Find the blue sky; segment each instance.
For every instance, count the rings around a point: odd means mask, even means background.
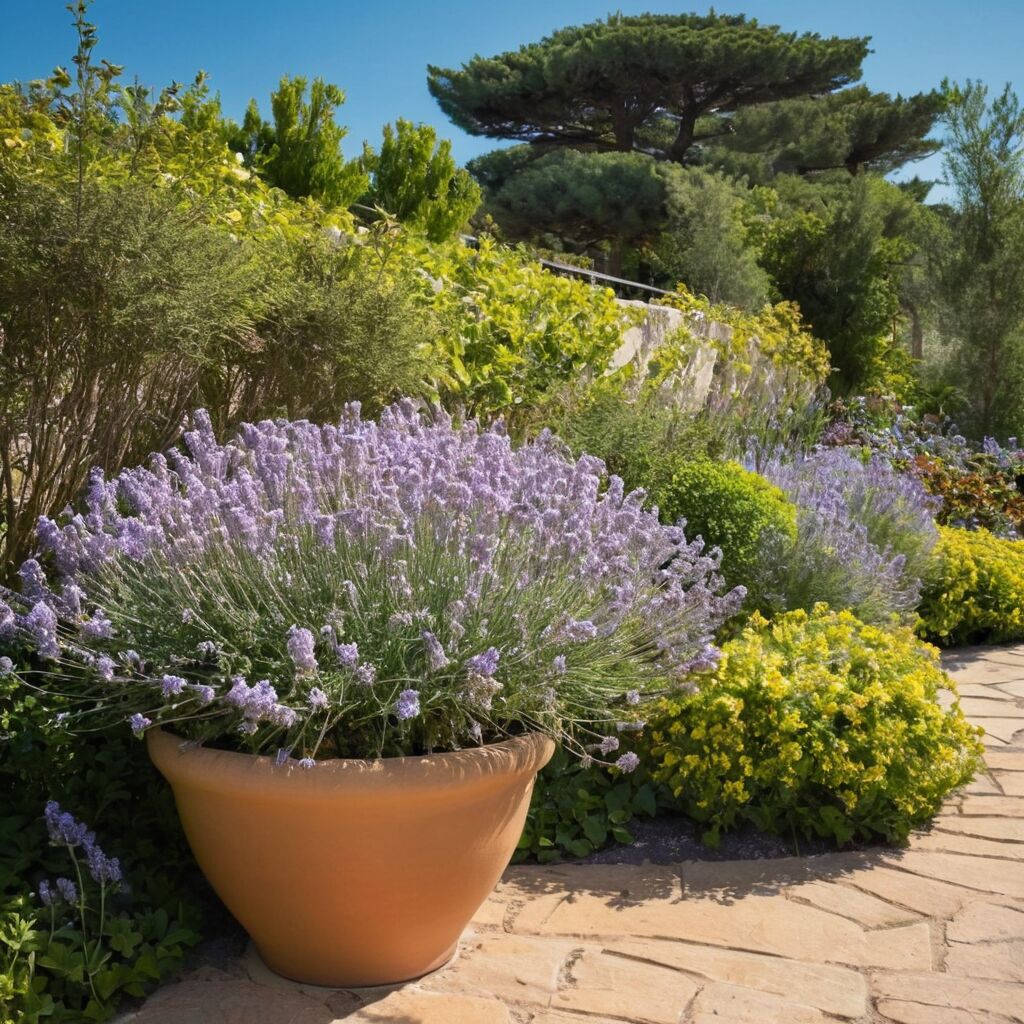
[[[345,152],[356,155],[364,138],[376,142],[383,124],[400,116],[432,124],[453,141],[455,155],[461,162],[494,146],[492,141],[463,135],[443,117],[425,87],[425,65],[457,66],[475,53],[489,55],[536,39],[557,27],[601,18],[614,9],[626,13],[707,10],[702,4],[579,0],[528,0],[491,4],[478,0],[276,0],[176,0],[162,4],[146,0],[94,0],[90,18],[99,25],[98,55],[122,64],[145,84],[161,85],[173,79],[189,82],[197,69],[207,70],[228,114],[240,117],[250,96],[256,96],[267,111],[269,93],[282,73],[321,75],[343,87],[348,97],[340,118],[350,128]],[[833,35],[870,35],[874,51],[865,63],[864,81],[874,89],[907,93],[929,89],[948,76],[954,79],[978,78],[997,88],[1012,80],[1022,92],[1021,45],[1024,40],[1024,4],[1018,0],[842,0],[738,0],[733,4],[718,3],[719,11],[739,12],[794,30]],[[44,76],[56,63],[69,63],[73,38],[63,0],[0,0],[0,81]],[[940,177],[940,160],[933,158],[915,169],[928,177]]]

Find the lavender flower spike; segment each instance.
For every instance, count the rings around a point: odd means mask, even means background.
[[[420,712],[419,692],[411,688],[402,691],[394,706],[394,710],[398,719],[403,720],[407,720],[416,717]]]
[[[62,899],[69,904],[74,904],[78,902],[78,892],[74,883],[69,879],[65,877],[59,877],[55,883]]]
[[[310,630],[293,625],[288,631],[287,648],[288,653],[294,663],[298,674],[311,674],[316,672],[318,667],[315,652],[315,637]]]

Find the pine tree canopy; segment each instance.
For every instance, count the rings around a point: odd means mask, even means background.
[[[868,39],[790,33],[739,15],[708,14],[612,16],[606,20],[559,30],[539,42],[490,58],[475,56],[459,70],[429,67],[428,86],[447,116],[472,135],[627,152],[637,149],[681,163],[694,145],[730,129],[713,121],[705,134],[698,121],[761,103],[832,92],[860,79],[860,65],[868,52]],[[673,127],[656,153],[643,144],[644,127],[668,120]]]
[[[726,166],[738,159],[731,154],[756,154],[764,159],[764,172],[750,174],[756,179],[770,178],[779,173],[808,173],[821,170],[844,169],[854,174],[866,169],[885,174],[906,163],[924,158],[940,149],[940,142],[927,138],[946,105],[942,94],[936,91],[904,97],[872,92],[865,86],[855,86],[835,93],[743,108],[730,118],[731,133],[712,144],[705,161]]]

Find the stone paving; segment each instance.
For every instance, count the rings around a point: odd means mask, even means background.
[[[270,974],[252,951],[223,970],[206,966],[158,992],[124,1024],[525,1024],[817,1024],[828,1021],[882,1024],[1024,1024],[1024,646],[958,651],[946,657],[968,717],[986,728],[987,770],[950,800],[930,830],[917,833],[906,848],[788,859],[647,865],[512,867],[466,933],[459,954],[448,967],[421,981],[392,989],[338,991],[293,985]]]

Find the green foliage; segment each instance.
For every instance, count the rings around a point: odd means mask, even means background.
[[[584,857],[614,842],[631,843],[632,837],[627,826],[638,815],[655,816],[658,805],[657,787],[636,772],[630,774],[595,766],[583,767],[578,759],[559,748],[550,762],[537,778],[526,823],[514,857],[515,862],[533,858],[542,863],[560,859],[564,856]]]
[[[792,544],[796,538],[796,509],[780,490],[758,475],[733,462],[723,462],[704,459],[679,464],[667,488],[653,492],[663,519],[670,523],[685,519],[687,537],[701,536],[707,545],[721,548],[723,553],[721,571],[729,587],[743,584],[755,597],[769,583],[764,577],[763,553],[768,543]]]
[[[454,237],[478,208],[481,198],[480,189],[466,170],[457,167],[451,155],[451,143],[446,140],[437,141],[435,130],[427,125],[416,125],[399,118],[394,128],[389,124],[383,128],[383,141],[379,154],[365,143],[361,164],[371,182],[360,203],[381,207],[400,222],[423,231],[431,241],[442,242]]]
[[[180,966],[187,948],[198,943],[202,907],[197,895],[206,891],[180,831],[173,800],[142,748],[122,729],[74,737],[54,719],[54,707],[45,707],[14,675],[0,676],[0,790],[4,811],[0,821],[0,1021],[30,1024],[37,1021],[76,1022],[108,1019],[122,994],[141,996]],[[72,874],[67,851],[48,846],[41,810],[52,796],[97,828],[103,846],[121,859],[131,890],[105,896],[103,925],[100,929],[95,891],[90,891],[84,909],[63,907],[54,921],[34,893],[40,878]]]
[[[964,425],[979,437],[986,434],[1017,435],[1024,427],[1020,397],[1024,383],[1024,110],[1010,86],[989,101],[987,87],[969,80],[964,86],[943,83],[948,106],[945,122],[947,131],[945,169],[954,194],[947,244],[932,252],[931,266],[939,287],[941,318],[952,340],[951,378],[964,387],[969,401]]]
[[[263,121],[255,100],[251,100],[242,127],[229,132],[229,146],[244,156],[247,165],[256,169],[271,184],[293,197],[313,197],[330,207],[347,207],[365,192],[369,181],[357,162],[346,162],[341,151],[341,141],[348,132],[335,121],[335,111],[346,99],[341,89],[317,76],[310,85],[302,75],[291,78],[285,74],[271,97],[273,124]]]
[[[769,277],[758,264],[755,251],[747,237],[747,229],[741,216],[746,189],[721,176],[701,169],[668,167],[663,173],[666,191],[666,215],[660,225],[660,236],[649,249],[650,260],[660,279],[674,284],[681,281],[689,292],[706,296],[713,304],[726,303],[749,310],[760,309],[768,299]]]
[[[698,118],[712,113],[719,116],[756,103],[831,91],[858,79],[868,40],[825,38],[809,33],[797,36],[746,17],[714,14],[611,16],[605,20],[557,31],[540,41],[491,58],[474,57],[459,70],[429,67],[428,86],[444,112],[470,134],[540,143],[556,142],[584,149],[641,150],[681,162],[694,145],[725,130],[717,123],[698,131]],[[666,119],[674,126],[664,140]]]
[[[936,551],[939,565],[935,578],[925,592],[919,612],[922,620],[922,632],[944,644],[962,644],[976,642],[995,642],[1024,639],[1024,542],[998,538],[985,529],[969,531],[953,527],[939,526],[940,538]]]
[[[328,230],[314,230],[260,245],[260,258],[268,279],[267,302],[251,332],[234,336],[204,372],[201,397],[215,422],[225,429],[243,419],[254,420],[278,416],[326,421],[336,418],[347,402],[359,401],[366,412],[376,412],[393,397],[425,394],[434,371],[438,321],[426,304],[415,250],[405,244],[396,224],[385,217],[363,234],[346,237]]]
[[[703,324],[710,321],[730,328],[727,338],[714,338],[712,342],[726,361],[739,364],[739,369],[750,372],[751,345],[755,342],[757,354],[765,356],[778,366],[793,368],[815,385],[822,383],[830,373],[829,353],[824,343],[809,330],[798,306],[788,301],[764,305],[758,312],[750,312],[712,300],[704,295],[695,295],[682,284],[671,295],[661,299],[660,303],[697,316]]]
[[[61,508],[79,493],[93,464],[110,471],[174,442],[186,411],[204,403],[219,426],[279,414],[332,418],[346,401],[360,400],[371,410],[398,392],[419,393],[433,373],[433,343],[438,323],[421,273],[422,256],[388,218],[361,232],[346,211],[328,211],[312,199],[294,201],[242,166],[225,144],[226,125],[202,75],[184,92],[172,85],[153,99],[145,89],[120,85],[120,68],[90,58],[96,35],[78,7],[77,81],[62,71],[29,87],[0,86],[0,204],[6,229],[0,237],[0,573],[7,578],[27,553],[37,516]]]
[[[701,157],[710,164],[748,175],[756,183],[769,183],[777,174],[790,173],[801,174],[840,169],[855,175],[866,170],[886,174],[911,161],[919,160],[939,150],[940,142],[927,138],[946,105],[942,93],[932,92],[905,97],[872,92],[865,86],[854,86],[838,92],[747,107],[735,114],[730,123],[733,132],[712,143]]]
[[[177,436],[183,414],[197,402],[203,367],[226,339],[250,332],[258,305],[259,274],[248,249],[180,208],[172,195],[135,182],[102,187],[89,180],[73,190],[0,163],[0,202],[7,229],[0,234],[0,481],[4,543],[0,574],[7,574],[27,553],[36,517],[71,500],[82,487],[93,464],[110,469],[168,445]]]
[[[431,302],[443,325],[437,349],[448,370],[437,381],[442,399],[463,405],[470,414],[486,416],[501,412],[529,411],[556,387],[585,375],[601,375],[621,341],[622,331],[637,317],[618,304],[611,290],[595,289],[587,283],[551,274],[521,254],[499,246],[483,237],[476,251],[453,247],[424,254],[428,271],[438,282]]]
[[[628,492],[642,487],[650,494],[658,494],[668,487],[676,468],[681,462],[720,454],[718,439],[704,418],[680,410],[678,406],[668,401],[657,380],[647,383],[636,389],[628,377],[614,376],[583,385],[577,384],[558,390],[538,409],[533,426],[546,426],[568,444],[577,456],[586,453],[603,459],[609,472],[621,477]]]
[[[748,224],[753,242],[759,249],[761,265],[768,271],[780,296],[796,303],[814,334],[827,342],[839,389],[878,387],[887,389],[893,384],[893,327],[900,314],[903,266],[913,253],[912,228],[918,211],[915,201],[902,190],[883,179],[864,175],[851,178],[845,173],[829,182],[810,183],[795,176],[780,176],[773,184],[773,190],[759,189],[752,194]]]
[[[903,840],[913,828],[937,812],[946,794],[969,781],[979,766],[982,746],[957,705],[945,710],[938,702],[938,690],[953,685],[939,667],[936,650],[918,642],[909,629],[868,626],[848,612],[833,612],[821,604],[811,612],[793,611],[770,622],[755,614],[742,634],[726,643],[719,667],[694,694],[667,697],[650,720],[647,731],[652,778],[670,789],[679,807],[707,827],[705,841],[716,845],[722,832],[746,820],[767,831],[825,837],[842,846],[855,839]]]
[[[636,245],[653,240],[662,228],[666,199],[666,176],[651,157],[635,153],[580,152],[572,149],[554,149],[524,163],[516,174],[506,176],[501,184],[488,189],[485,209],[501,226],[503,232],[513,239],[535,239],[549,232],[583,247],[614,241]],[[475,160],[469,167],[475,175],[480,167],[493,178],[500,169],[493,166],[492,155]],[[507,165],[512,158],[501,152],[502,164]]]

